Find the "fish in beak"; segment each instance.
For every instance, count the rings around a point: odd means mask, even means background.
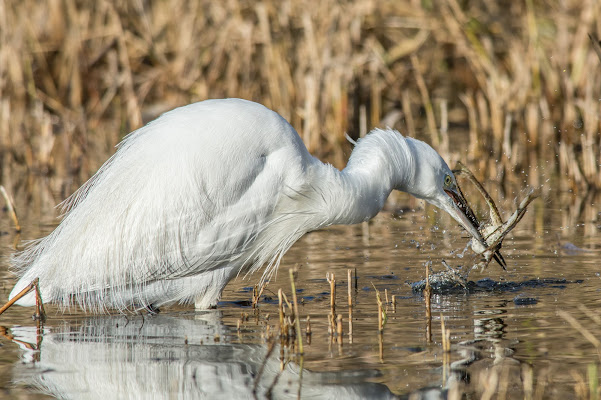
[[[444,189],[446,199],[442,202],[444,207],[441,207],[466,229],[466,230],[473,238],[476,241],[485,249],[489,247],[485,240],[480,233],[480,224],[473,211],[469,205],[460,189],[456,184],[451,187]],[[506,263],[500,252],[501,244],[499,244],[493,253],[493,257],[498,264],[506,271]]]

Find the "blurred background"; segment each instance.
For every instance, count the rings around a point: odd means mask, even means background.
[[[601,66],[595,47],[601,29],[600,2],[593,0],[422,1],[376,0],[350,1],[315,0],[299,1],[152,1],[2,0],[0,4],[0,180],[12,193],[31,183],[31,176],[47,178],[53,204],[67,196],[101,165],[124,135],[171,108],[210,98],[238,97],[257,101],[277,111],[295,127],[311,152],[338,167],[343,167],[351,149],[343,134],[358,138],[375,127],[388,126],[433,144],[452,166],[457,159],[469,164],[480,179],[536,185],[551,181],[554,187],[580,194],[601,186],[600,159]]]

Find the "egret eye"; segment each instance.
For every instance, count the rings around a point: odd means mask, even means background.
[[[447,174],[444,179],[444,183],[445,187],[450,187],[452,184],[452,180],[451,176]]]

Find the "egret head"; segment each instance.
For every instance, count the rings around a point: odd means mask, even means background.
[[[479,222],[456,182],[455,176],[444,160],[434,149],[424,142],[406,137],[406,142],[410,149],[413,157],[413,172],[406,181],[403,190],[436,206],[445,211],[453,218],[478,242],[486,248],[488,247],[479,230]],[[505,270],[505,261],[498,250],[493,254],[495,259]]]

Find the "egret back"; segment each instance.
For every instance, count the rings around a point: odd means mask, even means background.
[[[202,282],[185,285],[183,279],[208,271],[217,271],[207,282],[207,286],[223,288],[232,275],[239,273],[241,266],[261,254],[249,255],[254,240],[271,222],[276,205],[284,191],[302,187],[305,170],[314,161],[292,127],[276,113],[258,104],[241,100],[216,100],[197,103],[171,111],[126,137],[113,155],[88,182],[63,203],[64,218],[52,233],[13,258],[12,265],[23,276],[10,296],[39,276],[43,298],[66,306],[74,302],[91,309],[108,306],[121,309],[148,305],[190,301],[202,294]],[[34,299],[30,296],[20,303],[31,303]]]

